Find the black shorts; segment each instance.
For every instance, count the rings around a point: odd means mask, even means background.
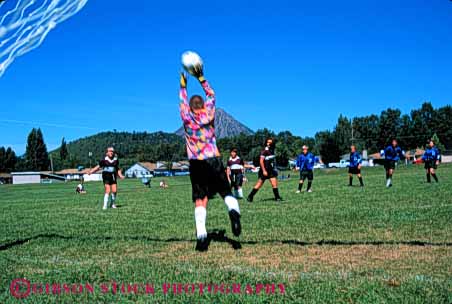
[[[270,179],[272,178],[276,178],[278,176],[278,172],[274,169],[273,168],[269,169],[266,170],[268,174],[266,175],[268,176],[264,176],[262,169],[260,168],[258,172],[258,178],[262,180]]]
[[[231,185],[234,189],[238,189],[236,188],[242,187],[243,183],[243,175],[240,171],[240,173],[233,173],[230,175]]]
[[[348,173],[351,174],[361,174],[361,169],[360,169],[357,167],[349,167]]]
[[[223,163],[220,158],[211,158],[204,160],[190,160],[190,178],[192,185],[192,198],[194,203],[198,199],[203,199],[207,196],[209,199],[214,197],[218,193],[223,198],[228,195],[232,195],[231,189]]]
[[[396,161],[392,160],[385,160],[385,164],[384,166],[386,170],[395,169],[396,163]]]
[[[302,170],[304,171],[300,171],[300,180],[303,180],[304,181],[307,177],[308,181],[312,181],[314,176],[313,175],[313,171],[311,170]]]
[[[429,161],[425,161],[424,166],[425,169],[437,169],[437,166],[436,161],[432,160],[427,160]]]
[[[103,172],[102,175],[103,183],[107,185],[112,185],[117,184],[117,178],[116,174],[109,173],[107,172]]]

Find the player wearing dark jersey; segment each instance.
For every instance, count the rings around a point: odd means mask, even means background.
[[[435,171],[437,169],[437,165],[439,164],[441,157],[440,153],[435,144],[433,140],[429,140],[428,145],[426,149],[422,158],[424,162],[424,166],[426,170],[427,182],[430,183],[431,181],[430,175],[434,178],[436,182],[438,182],[438,178]]]
[[[119,162],[117,156],[115,155],[115,151],[113,147],[107,148],[105,157],[99,161],[99,164],[88,172],[89,175],[98,170],[102,167],[102,177],[105,191],[104,195],[103,208],[104,210],[108,208],[108,204],[110,195],[111,193],[111,208],[116,208],[115,201],[116,201],[117,185],[117,178],[125,179],[119,167]]]
[[[351,147],[351,151],[349,161],[349,167],[348,171],[349,175],[349,186],[352,186],[353,180],[353,176],[355,173],[358,177],[360,184],[361,188],[362,187],[364,186],[362,176],[361,174],[362,158],[359,152],[356,151],[356,148],[353,144]]]
[[[312,192],[312,188],[311,190],[313,179],[313,170],[316,158],[312,153],[308,152],[309,147],[304,144],[302,148],[302,152],[297,158],[296,165],[296,169],[300,170],[300,178],[298,186],[296,193],[300,193],[302,191],[302,187],[306,178],[308,179],[308,183],[307,190],[308,193]]]
[[[195,204],[195,211],[194,209],[197,243],[195,249],[199,251],[207,251],[209,242],[206,227],[207,210],[206,210],[209,199],[214,197],[218,193],[223,199],[228,209],[232,232],[235,236],[239,236],[241,232],[240,213],[238,201],[232,194],[231,189],[223,162],[220,158],[220,154],[216,144],[215,125],[215,93],[203,75],[202,70],[196,70],[196,76],[206,95],[206,101],[200,95],[194,95],[188,100],[186,87],[187,83],[186,75],[182,72],[180,80],[180,113],[184,128],[187,153],[190,164],[190,178],[192,186],[192,199]]]
[[[268,138],[266,141],[265,146],[260,155],[260,162],[259,160],[260,168],[258,174],[258,180],[256,184],[247,198],[247,202],[252,202],[255,195],[262,186],[264,184],[265,180],[269,179],[273,189],[274,197],[275,201],[283,201],[279,194],[277,178],[278,173],[277,172],[275,162],[274,143],[272,138]]]
[[[230,157],[227,163],[227,175],[231,186],[234,190],[234,196],[237,198],[243,198],[243,192],[242,188],[244,176],[245,165],[243,161],[237,154],[237,149],[233,148],[230,152]]]
[[[389,187],[388,188],[392,186],[392,176],[396,166],[396,164],[400,159],[404,157],[405,153],[398,145],[398,143],[396,139],[392,139],[391,145],[387,146],[384,150],[381,150],[380,154],[385,157],[386,182],[386,187]]]

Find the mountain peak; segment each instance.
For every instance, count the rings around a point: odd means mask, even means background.
[[[237,120],[221,108],[217,108],[215,114],[215,129],[216,137],[219,138],[231,137],[236,136],[242,133],[248,135],[255,133],[252,130]],[[184,128],[182,127],[175,132],[177,135],[184,136]]]

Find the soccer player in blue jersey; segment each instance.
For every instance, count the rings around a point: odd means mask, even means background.
[[[353,176],[355,173],[358,177],[360,184],[361,188],[362,187],[364,186],[362,176],[361,174],[362,158],[359,152],[356,151],[356,147],[352,144],[351,149],[351,150],[349,162],[350,162],[348,173],[349,173],[349,186],[352,186],[353,180]]]
[[[395,169],[396,164],[399,160],[405,156],[405,152],[398,146],[398,143],[396,139],[393,139],[390,146],[389,144],[384,150],[381,150],[380,154],[385,157],[386,182],[386,187],[389,187],[388,188],[392,186],[392,179],[393,173]]]
[[[438,182],[438,178],[436,175],[435,170],[437,169],[437,165],[439,164],[441,157],[440,153],[435,144],[433,140],[429,140],[427,148],[424,153],[422,159],[424,162],[424,166],[426,170],[427,182],[431,184],[431,179],[430,175],[434,178],[436,182]]]
[[[300,172],[300,177],[297,193],[301,193],[303,185],[306,178],[308,179],[308,183],[307,190],[308,193],[312,192],[313,171],[314,166],[316,158],[312,153],[308,151],[309,147],[304,144],[302,148],[302,152],[297,158],[296,167]]]

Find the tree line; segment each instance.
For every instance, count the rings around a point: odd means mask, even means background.
[[[452,149],[452,106],[446,106],[435,109],[430,102],[426,102],[418,109],[413,110],[408,114],[404,114],[398,109],[389,108],[376,115],[348,118],[340,114],[334,129],[317,132],[314,137],[302,137],[294,135],[288,131],[276,133],[267,129],[259,130],[251,135],[242,134],[234,137],[218,139],[218,145],[224,158],[228,157],[230,149],[237,148],[242,159],[255,162],[258,158],[266,138],[271,137],[275,138],[277,164],[283,167],[287,166],[290,160],[300,153],[302,145],[307,144],[313,153],[320,156],[324,163],[339,161],[342,155],[348,153],[351,144],[356,145],[359,151],[366,149],[369,154],[377,152],[390,142],[391,138],[397,138],[400,145],[406,150],[425,147],[427,139],[434,138],[441,152]],[[184,139],[173,133],[157,132],[153,133],[143,132],[104,132],[67,143],[63,137],[60,148],[48,153],[41,129],[33,128],[28,136],[25,154],[18,157],[10,147],[0,147],[0,172],[23,171],[27,170],[40,171],[52,170],[56,171],[67,168],[87,167],[94,166],[103,155],[106,147],[114,146],[120,158],[122,167],[126,168],[137,162],[147,161],[152,162],[163,161],[167,163],[186,159]]]

